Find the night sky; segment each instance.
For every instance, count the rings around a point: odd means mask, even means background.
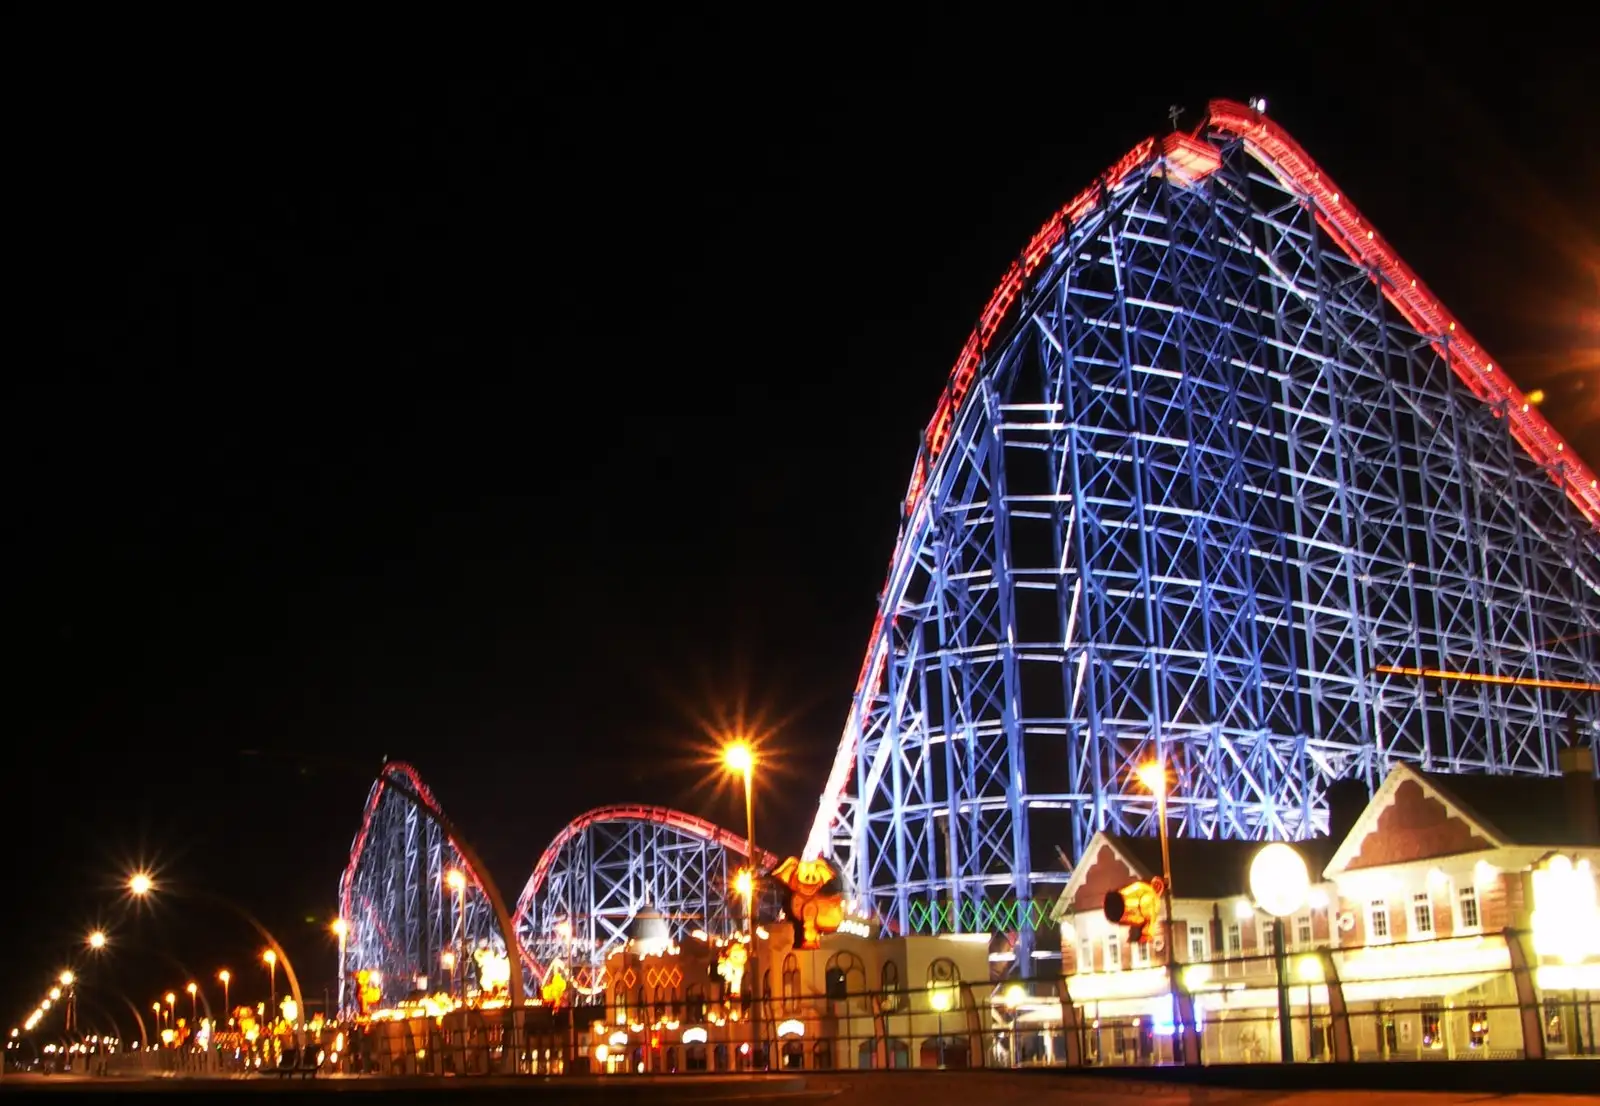
[[[632,800],[673,804],[737,827],[737,803],[703,762],[716,731],[746,725],[766,742],[757,834],[775,851],[800,847],[840,731],[894,537],[919,432],[991,286],[1042,220],[1182,104],[1192,125],[1210,96],[1267,96],[1269,107],[1524,386],[1548,389],[1547,413],[1590,459],[1600,459],[1600,179],[1594,59],[1557,26],[1410,30],[1359,4],[1339,7],[1354,34],[1238,16],[1238,28],[1188,15],[1129,28],[933,26],[877,36],[710,25],[481,34],[472,48],[268,45],[250,35],[216,49],[23,35],[16,42],[30,83],[8,138],[9,354],[5,373],[7,681],[0,1031],[20,1022],[95,923],[116,922],[117,950],[92,976],[107,1010],[233,969],[235,998],[266,997],[256,940],[229,914],[170,896],[152,913],[120,919],[117,887],[133,865],[154,866],[165,885],[212,888],[256,910],[296,955],[309,998],[331,977],[335,886],[381,757],[411,760],[514,898],[555,830],[591,805]],[[1355,54],[1318,44],[1365,36]]]

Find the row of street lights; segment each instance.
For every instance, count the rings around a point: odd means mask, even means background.
[[[53,1006],[65,1002],[68,1031],[73,1027],[73,1002],[76,974],[66,969],[59,976],[47,995],[31,1013],[22,1026],[13,1028],[9,1036],[15,1040],[25,1032],[31,1034]],[[229,900],[218,899],[242,915],[274,945],[263,952],[262,961],[268,969],[272,1011],[277,1012],[276,971],[279,959],[278,942],[251,916]],[[150,1007],[157,1016],[157,1028],[169,1027],[175,1031],[177,994],[169,990]],[[136,899],[146,898],[157,889],[149,872],[139,871],[129,876],[125,886],[129,895]],[[91,953],[102,953],[111,943],[107,933],[97,928],[86,936],[85,945]],[[224,967],[215,974],[223,989],[225,1016],[231,1020],[231,971]],[[199,1024],[199,1007],[202,996],[198,983],[190,980],[184,989],[191,999],[191,1017],[195,1024]],[[296,1012],[303,1009],[293,971],[285,955],[284,962],[293,986]],[[344,926],[341,920],[335,924],[335,932],[339,934],[342,951]],[[136,1016],[139,1011],[129,1002]]]

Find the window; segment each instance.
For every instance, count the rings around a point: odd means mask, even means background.
[[[882,965],[880,973],[880,984],[882,1008],[885,1012],[892,1012],[899,1008],[899,995],[900,985],[898,963],[892,960],[885,960]]]
[[[1477,929],[1480,925],[1479,900],[1475,886],[1468,886],[1459,888],[1458,895],[1458,906],[1457,929]]]
[[[1277,951],[1276,945],[1277,931],[1277,920],[1266,920],[1261,923],[1259,947],[1264,954],[1275,955]]]
[[[1420,1003],[1420,1016],[1422,1032],[1422,1044],[1424,1048],[1434,1049],[1443,1047],[1441,1032],[1443,1006],[1438,1000],[1425,1000]]]
[[[1090,939],[1086,938],[1081,941],[1079,950],[1078,973],[1091,973],[1095,971],[1094,958],[1094,942]]]
[[[1390,934],[1387,901],[1380,899],[1376,899],[1369,902],[1368,913],[1368,940],[1373,941],[1384,941],[1388,939]]]
[[[1232,957],[1242,957],[1242,938],[1240,925],[1235,921],[1228,926],[1227,935],[1227,956]]]
[[[1131,965],[1134,969],[1147,967],[1151,964],[1151,952],[1149,943],[1144,941],[1137,941],[1130,944],[1130,957]]]
[[[1207,944],[1205,928],[1202,924],[1191,923],[1188,930],[1189,962],[1204,962],[1207,958]]]
[[[1430,893],[1425,892],[1413,895],[1412,937],[1430,937],[1434,935],[1434,925],[1433,912]]]
[[[1312,916],[1309,911],[1294,918],[1294,943],[1301,947],[1310,947],[1314,942],[1312,923]]]
[[[1110,934],[1105,937],[1105,971],[1119,971],[1121,967],[1120,940],[1118,934]]]
[[[781,980],[783,1010],[785,1014],[792,1014],[798,1009],[800,989],[800,973],[796,955],[791,952],[784,957]]]

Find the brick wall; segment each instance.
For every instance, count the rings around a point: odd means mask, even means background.
[[[1469,823],[1452,815],[1444,803],[1426,791],[1416,780],[1406,779],[1399,785],[1389,806],[1382,811],[1373,827],[1361,841],[1357,855],[1348,865],[1351,870],[1368,868],[1490,849],[1494,845],[1474,831]]]

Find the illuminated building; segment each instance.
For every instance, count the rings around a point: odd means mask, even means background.
[[[611,1073],[734,1071],[765,1066],[773,1070],[906,1067],[967,1066],[992,1034],[987,998],[991,990],[987,935],[914,936],[881,941],[843,932],[823,936],[816,950],[796,949],[792,925],[780,923],[757,930],[753,958],[760,968],[758,979],[723,970],[729,958],[749,963],[739,942],[697,932],[678,942],[629,940],[606,960],[603,998],[574,1012],[587,1031],[581,1044],[593,1070]]]
[[[1566,750],[1564,778],[1442,776],[1398,766],[1341,838],[1295,843],[1313,874],[1304,905],[1285,920],[1285,989],[1296,1059],[1338,1059],[1332,987],[1347,1010],[1351,1059],[1556,1056],[1593,1040],[1594,1003],[1600,998],[1600,910],[1596,909],[1595,870],[1600,867],[1600,821],[1596,821],[1596,782],[1587,750]],[[1159,850],[1154,839],[1097,835],[1076,867],[1058,904],[1069,1013],[1057,1001],[1037,1004],[1036,1019],[1052,1033],[1076,1033],[1085,1059],[1105,1063],[1136,1063],[1170,1059],[1172,1022],[1169,975],[1162,965],[1165,934],[1142,946],[1104,918],[1104,893],[1159,874]],[[1192,993],[1205,1057],[1210,1063],[1278,1060],[1279,977],[1270,921],[1247,890],[1246,873],[1256,842],[1173,841],[1175,973],[1180,989]]]

